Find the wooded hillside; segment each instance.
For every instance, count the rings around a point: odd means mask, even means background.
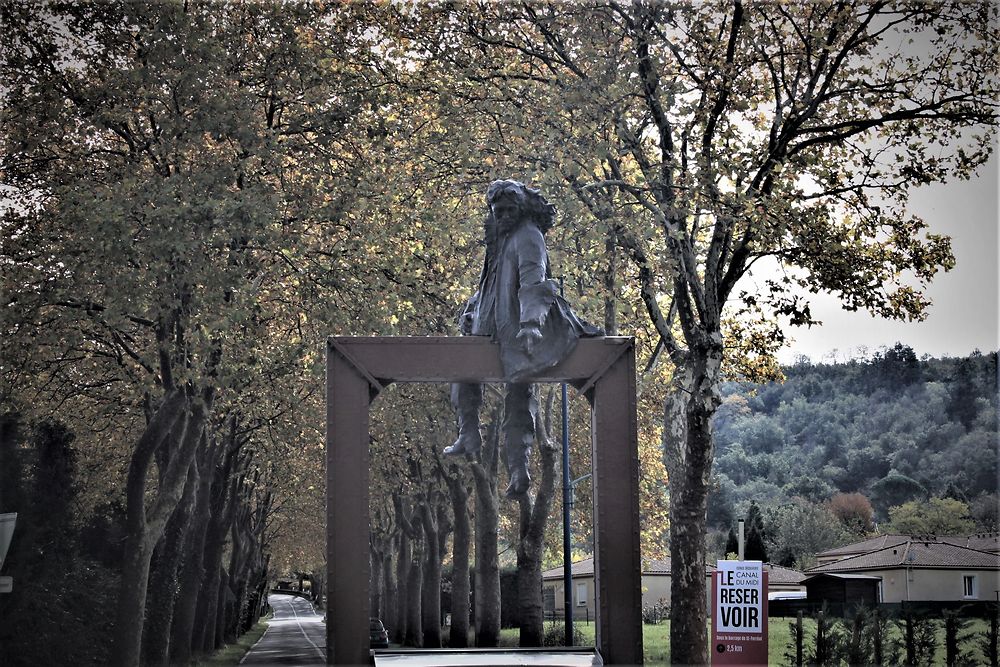
[[[994,530],[998,473],[997,442],[997,353],[975,354],[966,358],[918,359],[912,349],[900,343],[862,359],[836,364],[814,363],[805,358],[784,370],[787,380],[760,385],[734,382],[724,385],[724,401],[715,422],[718,452],[715,470],[716,487],[710,502],[709,523],[724,532],[754,499],[764,510],[788,506],[797,497],[816,503],[828,501],[836,494],[860,493],[870,500],[877,523],[891,520],[890,509],[911,501],[946,497],[968,504],[978,530]]]

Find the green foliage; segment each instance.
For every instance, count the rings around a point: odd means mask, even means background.
[[[770,548],[771,562],[802,570],[815,565],[815,554],[851,542],[852,536],[843,527],[825,504],[821,504],[798,498],[787,504],[777,508],[769,509],[766,534]]]
[[[969,628],[970,624],[968,619],[962,617],[956,610],[944,610],[943,616],[945,655],[945,664],[949,667],[957,667],[958,665],[971,664],[972,660],[970,652],[964,649],[970,637]]]
[[[839,659],[836,656],[836,649],[841,632],[836,621],[829,616],[824,603],[824,608],[815,615],[816,630],[814,647],[810,654],[810,663],[822,667],[828,665],[839,663]]]
[[[996,493],[984,493],[973,500],[970,504],[970,514],[976,525],[976,530],[987,532],[993,532],[1000,531],[1000,494]]]
[[[912,501],[889,509],[890,522],[885,531],[914,535],[962,535],[972,533],[976,525],[969,517],[969,508],[967,504],[951,498],[933,498],[919,503]]]
[[[556,621],[546,626],[543,639],[543,646],[549,646],[562,647],[567,646],[566,639],[566,630],[565,623]],[[573,646],[581,646],[585,645],[585,636],[576,623],[574,623],[573,632]]]
[[[801,612],[799,612],[800,618],[795,621],[788,624],[790,638],[790,642],[782,656],[785,660],[787,664],[793,667],[801,667],[804,663],[804,658],[805,626],[801,621]]]
[[[979,644],[980,651],[985,659],[985,664],[995,667],[1000,663],[1000,613],[993,613],[990,617],[980,639]],[[999,608],[994,612],[1000,612]]]
[[[642,610],[642,623],[649,625],[654,625],[669,621],[670,615],[670,608],[665,600],[661,599],[652,604],[643,605]]]
[[[981,495],[995,493],[1000,464],[996,455],[998,397],[995,391],[996,353],[978,354],[962,359],[914,359],[908,348],[897,346],[892,350],[840,364],[799,363],[784,369],[785,382],[764,384],[730,383],[723,386],[724,402],[714,422],[717,448],[716,477],[732,484],[725,487],[727,501],[739,508],[755,497],[765,508],[787,503],[797,495],[819,502],[839,497],[835,510],[856,534],[873,528],[870,520],[887,521],[890,507],[962,491],[984,529],[997,520],[990,500],[977,501]],[[975,390],[970,404],[974,414],[960,418],[949,408],[952,394],[961,386]],[[869,518],[865,507],[847,508],[849,494],[861,494],[872,504],[873,516]],[[779,446],[767,445],[773,437]]]
[[[230,667],[240,664],[244,656],[260,639],[267,630],[269,615],[267,619],[261,620],[243,635],[234,643],[224,646],[211,655],[196,663],[194,667]]]
[[[0,643],[4,648],[4,665],[106,664],[114,629],[113,616],[105,612],[113,607],[119,579],[114,569],[93,559],[86,552],[77,508],[78,486],[77,454],[73,447],[74,436],[61,422],[46,419],[27,428],[15,429],[21,433],[3,444],[19,451],[21,479],[25,492],[19,503],[3,508],[18,512],[18,521],[3,572],[14,579],[12,593],[0,595]]]
[[[900,618],[895,621],[901,637],[894,642],[894,649],[897,654],[905,657],[905,664],[916,667],[933,664],[935,654],[938,648],[935,636],[938,622],[928,616],[909,610],[904,610]]]
[[[766,539],[767,539],[762,513],[755,501],[751,501],[746,517],[745,527],[746,539],[744,549],[744,559],[749,560],[759,560],[763,562],[769,561]]]

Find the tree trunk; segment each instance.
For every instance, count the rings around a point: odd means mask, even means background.
[[[711,420],[720,402],[718,387],[722,360],[721,335],[704,337],[708,343],[692,348],[686,363],[675,370],[674,390],[666,404],[664,430],[665,459],[670,483],[670,534],[673,569],[671,579],[671,660],[673,664],[706,664],[709,660],[706,641],[707,631],[706,587],[705,566],[707,555],[705,544],[706,511],[713,452]]]
[[[228,571],[229,575],[228,581],[231,598],[231,606],[228,610],[224,639],[225,643],[232,643],[237,639],[246,596],[246,571],[248,560],[246,539],[243,524],[248,521],[249,510],[244,504],[237,511],[230,529],[231,541],[231,553]]]
[[[394,539],[389,541],[389,548],[386,557],[383,561],[383,579],[385,591],[385,608],[383,612],[385,625],[395,630],[398,625],[398,608],[400,599],[397,580],[396,563],[399,555],[393,551]]]
[[[497,484],[497,476],[499,461],[499,428],[502,408],[498,408],[493,414],[487,437],[483,444],[482,463],[474,462],[471,466],[475,480],[476,600],[476,646],[481,648],[499,646],[501,618],[500,573],[498,554],[499,500]]]
[[[519,630],[519,647],[542,647],[544,638],[543,616],[543,603],[541,585],[541,549],[532,544],[527,546],[523,537],[517,555],[517,590]],[[523,496],[521,500],[521,524],[530,523],[531,501]]]
[[[383,577],[384,565],[386,558],[384,553],[381,550],[375,549],[373,545],[370,549],[371,568],[370,597],[370,613],[371,617],[381,619],[383,613],[382,606],[382,602],[384,594],[384,584]]]
[[[170,632],[177,596],[177,587],[180,571],[187,545],[197,488],[199,483],[197,466],[193,461],[189,469],[182,498],[167,524],[165,531],[155,549],[148,593],[150,604],[145,620],[143,650],[145,665],[169,665]]]
[[[132,667],[140,665],[141,639],[149,569],[153,548],[142,536],[128,537],[125,542],[122,570],[122,583],[118,598],[118,611],[115,629],[115,643],[112,654],[114,665]],[[124,582],[133,582],[127,587]]]
[[[521,647],[542,647],[544,642],[544,611],[542,591],[541,565],[544,551],[544,535],[553,499],[556,462],[556,447],[549,436],[554,392],[550,390],[546,404],[544,422],[541,414],[536,415],[536,436],[539,447],[539,465],[542,477],[533,503],[529,495],[523,495],[518,499],[520,512],[520,539],[517,551],[517,580]]]
[[[323,601],[326,589],[326,585],[325,562],[322,570],[313,574],[313,582],[314,600],[317,607],[321,609],[326,609],[327,605]]]
[[[605,241],[605,257],[607,262],[603,276],[604,318],[604,328],[606,336],[616,336],[618,332],[617,321],[617,299],[618,241],[614,226],[609,226]]]
[[[200,483],[198,487],[195,502],[195,515],[191,525],[185,563],[181,573],[180,584],[171,631],[170,648],[170,660],[172,664],[189,664],[194,649],[193,638],[196,609],[199,593],[206,584],[204,565],[204,548],[209,519],[208,514],[211,489],[211,471],[214,467],[214,458],[218,450],[216,446],[209,447],[207,443],[198,463]]]
[[[398,536],[399,542],[399,548],[397,552],[396,570],[397,596],[398,603],[392,611],[395,622],[390,630],[393,643],[404,644],[408,625],[408,616],[407,612],[409,597],[412,593],[408,586],[409,565],[412,557],[412,546],[408,536],[401,528]]]
[[[222,589],[222,561],[228,528],[232,522],[237,500],[237,494],[240,477],[236,469],[236,418],[230,418],[228,445],[224,455],[221,468],[216,467],[213,472],[211,491],[211,516],[206,533],[204,553],[205,583],[199,595],[195,625],[193,649],[209,653],[222,646],[222,633],[217,631],[220,614],[220,597]]]
[[[476,646],[482,648],[499,646],[501,619],[500,570],[498,554],[498,536],[496,528],[499,520],[499,510],[496,495],[485,501],[477,493],[476,516],[476,578],[477,582],[476,595]]]
[[[414,545],[413,554],[409,564],[407,583],[408,596],[407,603],[407,625],[403,645],[419,648],[423,646],[422,619],[421,610],[422,604],[422,584],[421,549]]]
[[[229,578],[228,571],[224,567],[220,569],[220,574],[218,582],[217,605],[215,624],[214,642],[217,647],[224,645],[225,631],[228,621],[229,600],[228,598],[229,590]]]
[[[134,667],[140,664],[142,632],[150,563],[154,546],[165,528],[166,522],[179,500],[205,415],[204,407],[198,403],[190,412],[185,408],[186,398],[183,391],[175,390],[167,394],[150,420],[138,442],[131,458],[126,488],[126,533],[122,572],[116,611],[115,638],[112,648],[112,663],[118,667]],[[177,446],[151,507],[146,509],[146,480],[156,450],[162,446]]]
[[[454,527],[452,565],[451,621],[449,641],[450,648],[464,648],[468,646],[470,585],[469,569],[472,531],[468,508],[469,491],[466,487],[463,468],[452,464],[450,474],[446,477],[452,504]]]
[[[439,546],[439,523],[434,514],[436,502],[430,499],[419,505],[419,517],[423,528],[424,538],[422,585],[421,590],[421,623],[424,648],[441,648],[441,558]]]

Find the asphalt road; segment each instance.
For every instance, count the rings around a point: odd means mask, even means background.
[[[326,664],[325,652],[326,634],[326,627],[322,620],[322,615],[316,613],[312,606],[307,600],[294,596],[271,593],[268,600],[275,613],[265,633],[261,639],[245,656],[240,665],[315,665]]]

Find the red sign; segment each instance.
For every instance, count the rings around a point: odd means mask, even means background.
[[[710,647],[712,665],[768,665],[767,572],[763,570],[761,561],[720,561],[717,569],[713,574],[712,601],[712,639]]]

